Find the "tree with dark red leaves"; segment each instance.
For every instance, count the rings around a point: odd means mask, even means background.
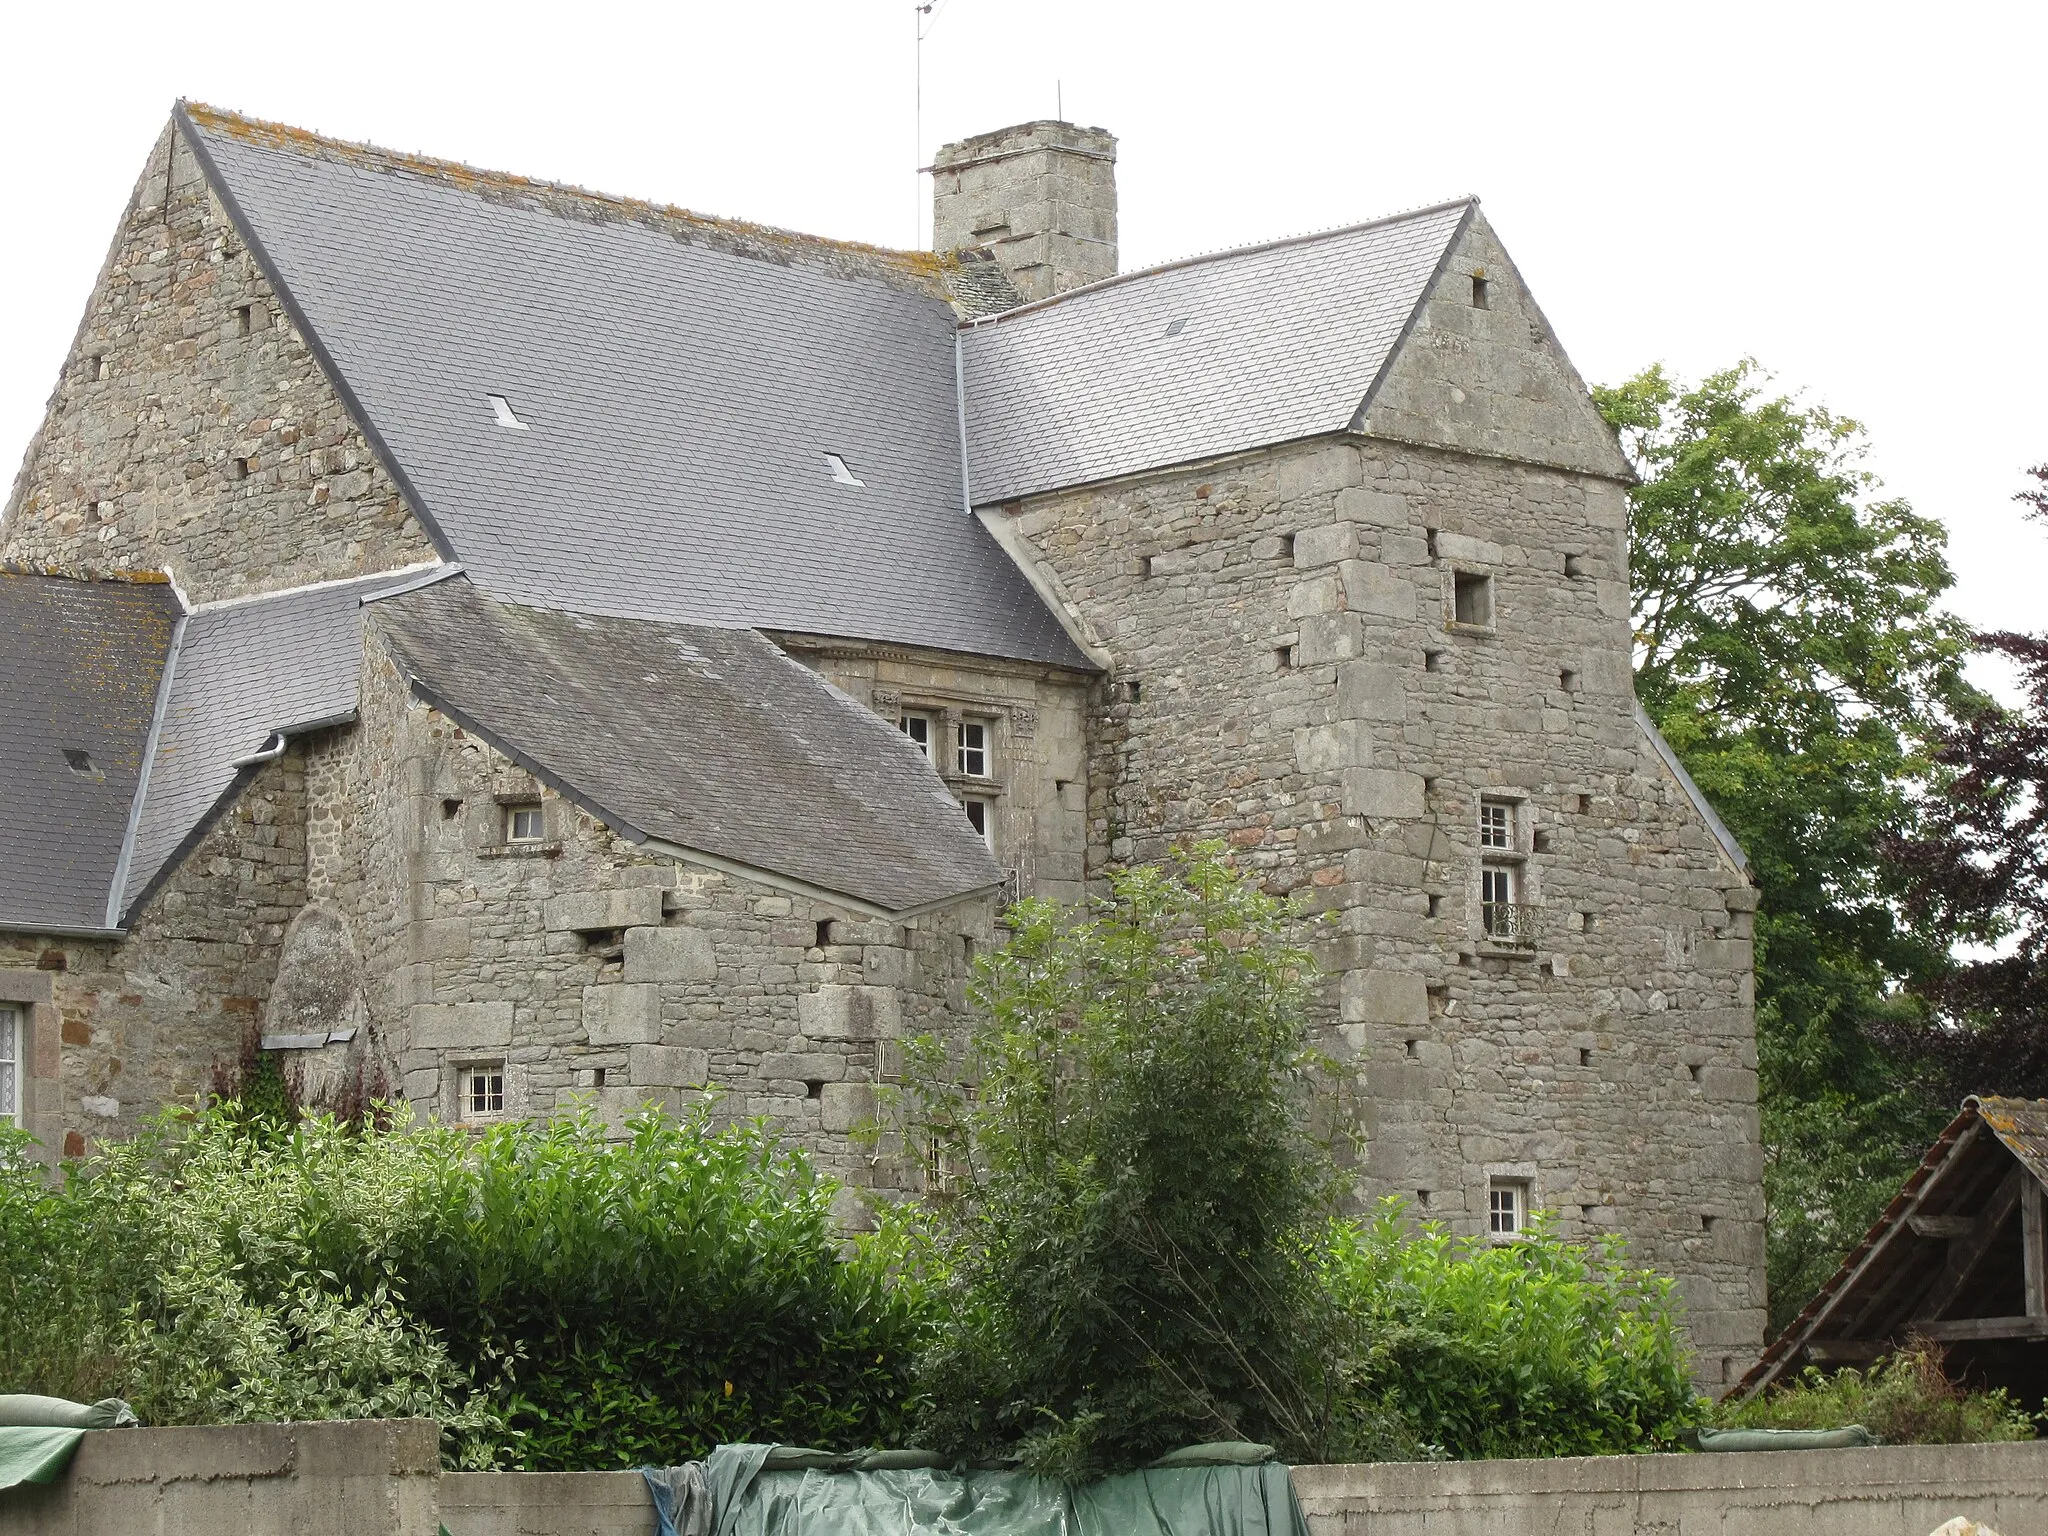
[[[1933,756],[1936,771],[1913,835],[1891,839],[1886,851],[1905,883],[1904,905],[1914,921],[1988,954],[1958,962],[1920,985],[1933,1013],[1923,1022],[1893,1021],[1881,1028],[1886,1041],[1931,1094],[1951,1105],[1970,1093],[2048,1097],[2048,635],[2007,632],[1977,635],[1976,645],[2011,662],[2024,698],[2017,709],[1986,702],[1941,728]],[[2029,471],[2036,484],[2016,495],[2033,517],[2048,525],[2048,463]]]

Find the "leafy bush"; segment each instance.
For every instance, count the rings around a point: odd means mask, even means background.
[[[933,1139],[946,1180],[937,1253],[945,1323],[922,1368],[924,1443],[965,1455],[1019,1454],[1034,1469],[1076,1477],[1130,1465],[1187,1442],[1234,1437],[1274,1442],[1295,1459],[1315,1459],[1327,1427],[1320,1381],[1328,1329],[1311,1258],[1330,1187],[1323,1160],[1299,1129],[1312,961],[1284,939],[1290,910],[1237,876],[1211,844],[1173,863],[1114,874],[1109,896],[1064,910],[1036,901],[1013,908],[1008,946],[978,962],[973,995],[982,1015],[958,1075],[932,1040],[912,1050],[911,1132]]]
[[[2038,1421],[2003,1391],[1967,1392],[1951,1381],[1943,1369],[1943,1351],[1930,1341],[1913,1340],[1897,1354],[1863,1372],[1848,1367],[1828,1374],[1810,1366],[1795,1383],[1740,1401],[1725,1401],[1714,1409],[1713,1424],[1723,1428],[1823,1429],[1859,1423],[1889,1444],[1957,1444],[2035,1439]]]
[[[894,1232],[858,1244],[844,1261],[828,1214],[834,1187],[757,1125],[713,1130],[703,1112],[681,1122],[648,1115],[617,1145],[586,1115],[495,1128],[481,1139],[435,1124],[347,1127],[316,1117],[288,1131],[227,1106],[161,1116],[132,1141],[107,1144],[53,1189],[14,1137],[0,1172],[0,1375],[8,1389],[129,1398],[148,1423],[184,1423],[425,1414],[441,1420],[452,1464],[573,1468],[684,1460],[721,1439],[773,1438],[852,1447],[901,1437],[923,1293],[891,1272],[902,1241]]]
[[[1345,1454],[1365,1459],[1468,1458],[1604,1454],[1668,1448],[1704,1409],[1691,1384],[1678,1332],[1672,1281],[1624,1265],[1618,1243],[1587,1247],[1561,1241],[1539,1219],[1523,1239],[1509,1244],[1452,1236],[1435,1223],[1407,1232],[1400,1200],[1387,1200],[1368,1220],[1333,1223],[1323,1263],[1329,1291],[1350,1326],[1351,1347],[1342,1370]]]

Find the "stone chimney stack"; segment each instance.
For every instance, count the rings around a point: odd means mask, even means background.
[[[934,159],[933,249],[942,254],[965,248],[988,247],[1025,301],[1041,299],[1117,273],[1117,213],[1115,179],[1115,138],[1107,132],[1060,121],[1037,121],[991,132],[941,147]]]

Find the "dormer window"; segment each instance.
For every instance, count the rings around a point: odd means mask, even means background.
[[[899,716],[898,727],[927,759],[932,756],[933,718],[926,714],[907,712]]]
[[[961,721],[957,733],[957,759],[959,772],[970,777],[989,777],[989,727],[984,721]]]
[[[544,811],[538,802],[508,803],[504,808],[506,841],[513,843],[539,843],[545,839]]]

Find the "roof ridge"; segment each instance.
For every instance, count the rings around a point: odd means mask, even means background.
[[[205,614],[318,591],[338,588],[354,584],[407,577],[452,566],[458,572],[461,568],[460,563],[437,560],[418,562],[384,571],[327,579],[259,593],[219,599],[193,605],[191,614]]]
[[[1477,194],[1467,195],[1347,225],[1196,253],[1125,273],[1118,273],[1014,308],[962,322],[962,329],[975,329],[1054,306],[1068,300],[1092,294],[1122,284],[1194,266],[1341,237],[1478,204]]]
[[[860,257],[884,263],[914,277],[934,278],[954,264],[947,258],[925,251],[912,251],[811,234],[747,220],[704,214],[672,204],[603,192],[568,183],[479,168],[460,161],[390,149],[369,142],[342,139],[181,98],[177,104],[196,126],[254,144],[306,154],[324,152],[379,168],[412,172],[466,190],[561,196],[609,210],[626,219],[683,224],[707,234],[721,234],[775,246],[813,248],[821,254]]]

